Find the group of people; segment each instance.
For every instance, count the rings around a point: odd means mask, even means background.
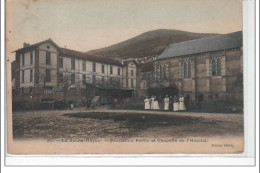
[[[161,110],[163,106],[163,110],[169,111],[185,111],[186,109],[184,102],[184,98],[183,96],[177,97],[178,96],[172,97],[171,95],[169,98],[167,94],[166,96],[163,100],[163,104],[161,104],[160,103],[156,96],[152,96],[149,99],[147,95],[144,101],[145,105],[144,106],[145,110]],[[160,106],[161,105],[161,109]]]

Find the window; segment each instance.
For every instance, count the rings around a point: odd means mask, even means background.
[[[188,67],[187,66],[187,62],[184,62],[183,64],[183,68],[184,78],[187,78],[187,71]]]
[[[92,64],[92,72],[96,72],[96,63],[94,61]]]
[[[191,78],[191,62],[190,61],[188,62],[185,61],[183,64],[183,77],[186,78]]]
[[[212,76],[221,76],[221,58],[216,58],[218,59],[214,58],[211,60],[211,64],[212,70],[211,68],[212,72]]]
[[[30,73],[30,82],[34,81],[33,80],[33,70],[31,68]]]
[[[45,86],[44,89],[44,93],[53,93],[53,87],[47,86]]]
[[[113,74],[113,66],[110,66],[110,74]]]
[[[96,83],[96,77],[97,76],[93,75],[93,79],[92,83]]]
[[[216,61],[214,57],[211,62],[212,66],[212,76],[216,76],[217,75],[216,70]]]
[[[189,79],[191,76],[191,62],[188,62],[188,67],[187,71],[188,69],[187,76]]]
[[[51,80],[51,70],[50,69],[46,69],[46,82],[50,82]]]
[[[101,81],[103,85],[105,82],[105,78],[106,77],[102,76],[102,80]]]
[[[22,83],[24,83],[24,69],[22,72]]]
[[[71,75],[71,84],[75,84],[75,74],[73,72]]]
[[[163,65],[162,72],[162,79],[164,79],[165,81],[166,77],[166,67],[167,66]]]
[[[82,71],[86,71],[86,61],[83,61],[82,64]]]
[[[132,78],[131,80],[131,88],[135,87],[134,86],[134,82]]]
[[[75,67],[75,59],[71,59],[71,69],[73,69],[74,71]]]
[[[51,64],[51,56],[50,52],[46,52],[46,64],[49,65]]]
[[[120,68],[118,68],[118,75],[120,75]]]
[[[220,76],[221,76],[221,59],[219,57],[217,60],[217,75]]]
[[[105,67],[102,63],[102,73],[105,73]]]
[[[33,87],[30,87],[30,92],[32,95],[33,91]]]
[[[82,77],[82,83],[86,83],[86,75],[83,74]]]
[[[62,83],[63,81],[63,73],[61,71],[59,74],[59,82]]]
[[[25,64],[25,57],[23,53],[22,55],[22,66],[26,65]]]
[[[131,76],[134,76],[134,73],[132,69],[131,72]]]
[[[63,68],[63,58],[59,58],[59,68]]]
[[[33,62],[33,52],[30,52],[30,63],[32,66]]]

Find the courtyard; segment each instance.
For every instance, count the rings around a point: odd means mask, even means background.
[[[75,110],[53,111],[35,111],[13,112],[13,134],[14,140],[37,140],[60,139],[90,139],[111,138],[116,139],[139,138],[172,138],[195,137],[243,137],[243,114],[228,114],[206,113],[178,112],[150,111],[118,110],[100,110]]]

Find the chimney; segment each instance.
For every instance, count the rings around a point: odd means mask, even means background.
[[[23,45],[24,49],[26,47],[28,47],[31,45],[29,43],[24,42]]]

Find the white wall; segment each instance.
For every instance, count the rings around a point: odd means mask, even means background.
[[[20,86],[23,87],[27,87],[34,86],[34,71],[36,70],[32,69],[33,70],[33,79],[31,83],[30,80],[30,71],[31,69],[29,68],[21,70],[20,75]],[[24,71],[24,82],[22,82],[22,71]]]
[[[93,62],[91,61],[80,59],[75,59],[75,70],[72,70],[71,67],[71,57],[61,56],[59,57],[63,59],[63,68],[59,68],[59,71],[64,73],[62,74],[65,75],[68,73],[75,73],[75,76],[76,82],[81,82],[82,80],[82,75],[86,75],[87,80],[88,78],[90,79],[89,82],[92,82],[92,76],[95,75],[97,80],[101,80],[103,76],[106,81],[107,79],[107,77],[113,77],[122,78],[122,72],[123,68],[120,66],[112,65],[113,67],[113,73],[111,76],[110,71],[110,65],[108,64],[97,62],[96,63],[96,70],[97,71],[93,72]],[[86,71],[83,71],[82,65],[83,63],[84,60],[86,63]],[[102,73],[102,65],[104,65],[104,73]],[[118,68],[120,68],[120,75],[118,75]]]
[[[33,50],[31,51],[27,51],[29,52],[24,53],[24,67],[22,63],[22,58],[23,54],[20,54],[20,87],[27,87],[34,86],[34,73],[35,57],[35,51]],[[30,72],[31,68],[33,71],[33,79],[31,83],[30,81]],[[33,64],[30,64],[30,55],[32,51],[33,59]],[[24,71],[24,82],[22,82],[22,71]]]

